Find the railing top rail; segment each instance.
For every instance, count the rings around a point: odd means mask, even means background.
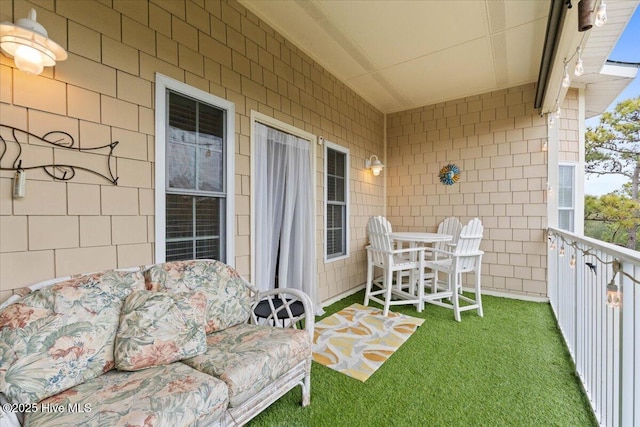
[[[563,230],[551,227],[548,227],[548,231],[551,233],[562,236],[575,242],[584,244],[608,253],[621,261],[640,265],[640,252],[588,237],[579,235]]]

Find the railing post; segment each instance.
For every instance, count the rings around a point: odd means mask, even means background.
[[[640,381],[637,377],[640,373],[640,360],[634,360],[635,349],[632,347],[638,342],[637,338],[640,333],[640,317],[634,313],[634,308],[639,307],[640,293],[637,286],[631,278],[640,276],[636,275],[639,269],[629,263],[621,262],[620,272],[628,274],[620,274],[620,287],[622,302],[620,310],[620,332],[619,336],[620,356],[620,425],[624,427],[640,425],[640,390],[634,394],[634,384],[636,389],[640,385]]]

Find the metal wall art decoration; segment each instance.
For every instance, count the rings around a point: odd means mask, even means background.
[[[439,178],[441,183],[445,185],[453,185],[454,183],[459,181],[460,177],[460,171],[458,167],[454,164],[448,164],[441,169],[439,173]]]
[[[111,167],[111,160],[113,156],[113,151],[119,142],[115,141],[102,146],[90,148],[80,148],[70,134],[62,131],[51,131],[41,137],[14,127],[0,124],[0,170],[9,171],[23,171],[37,169],[41,169],[55,180],[68,181],[76,177],[76,171],[83,171],[100,177],[117,186],[118,177],[114,176]],[[55,164],[23,165],[21,144],[27,144],[30,137],[34,138],[43,143],[51,145],[57,149],[73,150],[80,152],[94,152],[104,149],[108,150],[107,157],[107,175],[83,166],[68,164]],[[11,156],[14,161],[4,162],[6,156]],[[8,154],[9,150],[14,153]]]

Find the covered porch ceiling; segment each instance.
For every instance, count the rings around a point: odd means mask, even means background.
[[[239,0],[243,5],[270,25],[383,113],[400,111],[534,82],[538,79],[551,1],[566,0],[408,0],[379,0],[373,1],[351,0]],[[604,110],[632,79],[628,73],[610,78],[601,74],[607,58],[638,4],[637,0],[607,0],[608,21],[605,26],[583,33],[577,33],[578,0],[573,0],[573,8],[567,11],[542,113],[553,109],[558,94],[564,96],[560,84],[564,58],[569,58],[582,41],[585,75],[573,79],[573,86],[588,88],[587,111],[591,114]]]

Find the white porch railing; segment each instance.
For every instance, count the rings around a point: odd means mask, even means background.
[[[576,367],[577,372],[600,425],[605,426],[640,426],[640,253],[586,237],[549,227],[548,274],[548,292],[553,310]],[[612,308],[607,305],[607,286],[612,280],[620,289],[621,304],[619,308]],[[614,278],[614,270],[619,266],[618,271]]]

